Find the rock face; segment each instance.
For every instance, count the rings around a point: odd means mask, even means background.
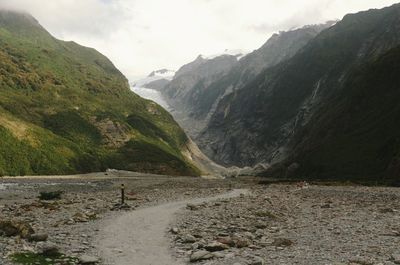
[[[271,160],[264,159],[263,154],[252,145],[242,144],[233,139],[230,135],[243,135],[239,128],[233,131],[226,132],[224,123],[230,112],[231,107],[230,102],[234,99],[239,102],[240,107],[245,103],[240,100],[252,95],[247,95],[248,88],[257,85],[253,82],[257,77],[264,75],[260,72],[290,60],[296,53],[300,51],[323,30],[332,26],[335,22],[328,22],[324,24],[308,26],[291,31],[275,34],[259,49],[242,58],[238,63],[227,75],[223,76],[211,85],[210,88],[217,97],[213,103],[213,106],[208,114],[206,125],[200,133],[194,138],[202,151],[216,162],[226,166],[253,166],[259,162],[265,163]],[[237,99],[236,95],[240,90],[246,97]],[[252,103],[247,102],[247,107],[255,110]],[[251,119],[252,114],[248,113],[243,119]],[[259,136],[254,135],[243,136],[251,139]],[[264,146],[258,146],[264,152]],[[236,145],[240,145],[241,150],[239,151]],[[250,125],[251,121],[245,122]],[[185,128],[184,124],[181,125]]]
[[[210,144],[213,140],[214,135],[207,135],[208,129],[204,130],[208,125],[218,107],[221,100],[230,95],[235,91],[241,89],[263,70],[268,67],[273,66],[292,57],[295,53],[301,49],[322,30],[334,24],[330,22],[322,25],[318,25],[308,26],[298,29],[273,35],[261,48],[249,54],[238,60],[238,56],[228,55],[219,56],[212,59],[206,59],[200,56],[194,61],[182,67],[176,74],[173,80],[161,90],[162,93],[167,100],[170,106],[174,108],[173,115],[178,122],[195,141],[199,146],[210,158],[226,165],[233,165],[223,155],[217,154]]]
[[[146,88],[154,89],[156,90],[160,90],[160,91],[164,89],[170,82],[170,80],[164,79],[160,79],[151,82],[145,85]]]
[[[204,126],[204,119],[208,112],[204,110],[209,108],[209,104],[213,99],[208,99],[209,95],[207,90],[210,85],[219,78],[229,72],[237,62],[237,56],[231,55],[223,55],[210,59],[204,58],[200,55],[196,60],[181,67],[176,73],[174,77],[161,91],[168,103],[173,109],[172,113],[179,123],[186,129],[190,136],[195,136]]]
[[[371,10],[345,16],[342,21],[323,31],[300,50],[291,58],[265,70],[244,87],[229,94],[221,100],[207,127],[199,138],[199,145],[210,157],[223,164],[250,165],[260,162],[280,163],[271,172],[285,176],[289,166],[292,174],[298,176],[341,177],[369,177],[374,178],[391,173],[395,175],[399,168],[399,148],[397,118],[400,112],[396,103],[400,96],[395,88],[399,82],[395,73],[398,66],[397,60],[399,52],[397,48],[400,44],[399,22],[400,18],[400,4],[379,10]],[[290,166],[297,164],[296,168]]]

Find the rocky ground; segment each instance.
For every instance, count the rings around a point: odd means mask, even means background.
[[[102,227],[103,222],[137,209],[175,201],[189,200],[193,198],[206,197],[225,193],[233,188],[245,188],[248,192],[239,197],[198,204],[189,204],[177,213],[175,220],[166,232],[171,241],[171,253],[187,263],[216,265],[225,264],[236,265],[259,264],[384,264],[391,265],[400,263],[400,194],[396,188],[388,188],[352,186],[324,186],[312,185],[304,188],[287,184],[260,185],[256,179],[223,180],[207,180],[195,178],[131,175],[123,173],[95,174],[73,178],[46,178],[0,179],[0,264],[15,264],[9,259],[15,253],[50,253],[55,250],[64,254],[35,264],[103,264],[95,247],[95,239]],[[39,200],[39,191],[59,191],[63,192],[59,200]],[[122,210],[114,206],[120,202],[120,186],[124,182],[128,209]]]
[[[109,218],[140,207],[146,207],[172,201],[201,197],[205,197],[226,192],[232,184],[219,180],[208,180],[179,177],[149,176],[123,174],[110,174],[96,174],[79,178],[48,178],[0,179],[0,264],[14,264],[9,260],[13,253],[27,252],[36,253],[49,253],[55,251],[62,252],[65,256],[47,260],[48,264],[77,264],[81,258],[81,264],[97,258],[93,240],[100,228],[102,218]],[[40,191],[62,191],[61,200],[39,200],[38,196]],[[131,208],[122,210],[114,206],[120,202],[120,186],[123,182],[125,186],[126,202]]]
[[[291,264],[388,264],[400,264],[400,189],[392,188],[345,187],[312,186],[301,188],[295,185],[271,185],[269,186],[255,186],[250,189],[250,193],[241,197],[196,205],[189,205],[179,213],[170,231],[170,237],[177,256],[194,263],[211,265],[230,264],[234,265]]]

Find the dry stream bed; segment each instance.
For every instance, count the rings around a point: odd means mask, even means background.
[[[397,188],[333,186],[312,186],[302,189],[294,185],[258,185],[255,179],[242,179],[231,181],[173,177],[133,175],[103,176],[87,176],[80,178],[56,178],[0,179],[0,224],[9,221],[19,225],[20,230],[16,236],[0,235],[0,264],[12,264],[13,253],[37,253],[56,250],[64,255],[37,260],[37,264],[135,264],[140,265],[153,264],[224,264],[239,265],[254,264],[400,264],[400,194]],[[125,183],[127,203],[132,209],[111,211],[112,207],[119,202],[119,188],[121,183]],[[37,198],[39,190],[63,190],[61,200],[44,201]],[[242,189],[248,191],[225,197],[213,197],[228,194],[233,189]],[[142,235],[149,234],[150,241],[140,240],[140,230]],[[168,259],[152,259],[148,257],[168,255]],[[131,259],[139,255],[143,258],[137,260]],[[28,224],[28,228],[20,224]]]

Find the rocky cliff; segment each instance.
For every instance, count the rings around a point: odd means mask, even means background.
[[[251,53],[245,56],[241,54],[233,55],[223,55],[208,59],[199,56],[196,60],[182,67],[176,74],[174,78],[166,87],[161,90],[163,94],[170,104],[174,109],[173,116],[189,134],[200,146],[204,150],[213,158],[213,153],[208,151],[207,144],[207,140],[198,135],[207,125],[211,117],[214,113],[218,105],[220,100],[234,91],[240,89],[264,69],[292,57],[296,52],[302,48],[322,30],[332,25],[333,21],[325,24],[308,26],[298,29],[273,35],[263,46]]]
[[[234,92],[222,99],[208,126],[202,135],[203,147],[218,162],[225,164],[250,165],[259,162],[271,162],[281,175],[297,172],[296,176],[343,177],[377,177],[398,169],[397,163],[398,141],[396,134],[398,127],[395,121],[399,114],[395,101],[398,97],[396,90],[398,81],[394,74],[397,68],[397,47],[400,43],[400,4],[379,10],[371,10],[345,16],[342,21],[323,31],[291,58],[265,70],[243,88]]]

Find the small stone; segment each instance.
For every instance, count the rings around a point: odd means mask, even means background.
[[[397,254],[392,254],[391,256],[391,260],[396,264],[400,264],[400,253],[395,253]]]
[[[230,237],[220,237],[219,239],[218,237],[216,241],[223,244],[233,247],[235,244],[234,240]]]
[[[195,262],[197,261],[210,259],[214,257],[215,256],[211,253],[205,250],[199,250],[201,251],[194,252],[190,257],[190,262]]]
[[[352,263],[363,265],[374,265],[374,261],[372,261],[372,260],[360,257],[357,257],[350,259],[349,262]]]
[[[290,239],[282,238],[277,238],[273,241],[272,245],[279,247],[286,247],[290,246],[294,244]]]
[[[84,213],[80,212],[78,212],[74,214],[73,219],[76,222],[87,222],[89,221],[89,217]]]
[[[242,238],[236,238],[238,239],[234,239],[234,241],[235,247],[240,248],[248,247],[250,244],[249,240]]]
[[[198,209],[198,206],[194,204],[188,203],[187,206],[188,209],[193,211]]]
[[[218,242],[213,242],[209,244],[204,247],[207,251],[213,252],[217,251],[221,251],[229,248],[229,246],[225,244]]]
[[[83,255],[79,257],[79,264],[95,264],[99,262],[99,259],[96,257],[85,255]]]
[[[265,261],[260,257],[254,257],[254,260],[249,264],[254,265],[264,265],[265,263]]]
[[[192,243],[196,242],[196,238],[193,236],[189,234],[186,235],[182,238],[182,242],[185,243]]]
[[[179,233],[179,229],[176,227],[172,227],[174,228],[171,228],[170,232],[174,234],[178,234]]]
[[[225,256],[225,254],[221,252],[214,252],[213,254],[215,258],[224,258]]]
[[[32,234],[29,238],[30,241],[38,242],[45,241],[48,239],[48,234],[44,233],[34,233],[36,234]]]

